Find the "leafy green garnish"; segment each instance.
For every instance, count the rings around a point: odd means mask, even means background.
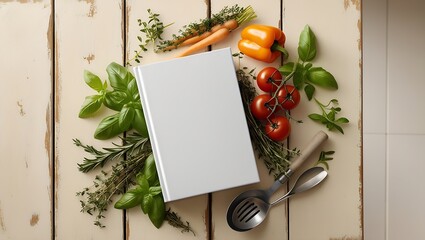
[[[94,138],[103,140],[108,139],[133,128],[144,137],[148,137],[147,128],[140,100],[137,84],[135,78],[128,69],[114,62],[107,66],[106,71],[108,76],[109,84],[113,90],[107,89],[108,84],[106,80],[103,84],[98,76],[88,71],[84,71],[84,80],[90,87],[98,92],[99,94],[87,96],[80,110],[79,117],[84,118],[94,115],[103,105],[109,109],[119,112],[104,118],[99,124],[94,134]]]
[[[315,99],[316,103],[318,104],[320,108],[322,113],[320,114],[315,113],[311,114],[308,115],[309,118],[315,121],[317,121],[323,124],[331,131],[335,129],[344,134],[343,128],[339,124],[344,124],[349,122],[349,120],[348,119],[344,117],[336,118],[336,115],[341,111],[341,107],[336,107],[338,104],[338,100],[334,99],[330,100],[326,105]]]
[[[304,90],[305,93],[309,101],[313,98],[316,91],[315,86],[332,89],[338,89],[338,85],[333,75],[321,67],[314,67],[311,61],[315,58],[317,53],[316,42],[316,38],[313,32],[307,24],[304,29],[301,33],[299,38],[298,51],[299,56],[297,62],[288,62],[282,65],[279,70],[283,75],[287,76],[291,76],[293,81],[294,86],[299,90]],[[294,68],[294,64],[297,64],[296,68]]]

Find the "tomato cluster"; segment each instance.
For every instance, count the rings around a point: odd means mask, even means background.
[[[253,116],[257,119],[265,122],[264,130],[269,138],[275,141],[281,141],[287,138],[291,131],[291,125],[288,119],[289,114],[288,111],[295,108],[300,103],[300,92],[292,85],[287,84],[285,80],[284,81],[281,74],[275,67],[266,67],[259,72],[256,78],[257,84],[260,89],[266,93],[258,95],[251,101],[250,109]]]

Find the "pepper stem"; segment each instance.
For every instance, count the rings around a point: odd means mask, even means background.
[[[272,52],[273,51],[277,51],[281,52],[284,56],[285,59],[288,59],[289,55],[286,49],[280,45],[279,44],[276,40],[271,47]]]

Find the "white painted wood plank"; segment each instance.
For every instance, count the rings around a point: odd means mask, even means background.
[[[386,132],[387,128],[387,41],[387,0],[368,0],[362,2],[363,6],[362,14],[363,18],[363,22],[362,26],[363,32],[363,104],[363,116],[365,120],[363,127],[365,133],[377,133],[382,134]]]
[[[167,207],[179,214],[183,221],[188,221],[195,232],[196,236],[191,233],[182,233],[165,222],[160,229],[156,229],[150,221],[147,215],[144,215],[140,208],[136,207],[128,211],[127,216],[127,239],[207,239],[207,233],[208,217],[207,213],[208,199],[207,195],[203,195],[195,197],[167,203]],[[168,1],[164,0],[158,1],[144,1],[134,0],[127,2],[127,58],[130,59],[134,56],[134,51],[139,50],[137,37],[140,32],[140,28],[137,23],[137,19],[148,20],[148,16],[147,9],[151,9],[152,12],[160,14],[160,19],[165,25],[173,23],[171,26],[166,28],[163,37],[170,40],[172,34],[176,33],[185,25],[203,18],[207,16],[207,6],[205,1],[201,0]],[[164,60],[174,57],[177,52],[174,51],[166,53],[154,53],[150,50],[142,54],[141,65]]]
[[[89,174],[85,174],[78,171],[77,164],[82,162],[84,156],[89,157],[83,150],[73,145],[72,138],[78,138],[84,143],[100,147],[110,146],[112,141],[94,141],[93,134],[95,129],[100,120],[108,114],[105,110],[95,118],[83,119],[78,118],[79,109],[85,97],[95,93],[85,83],[83,77],[83,70],[86,69],[98,75],[104,80],[107,76],[105,68],[112,61],[123,62],[123,51],[122,26],[123,18],[120,0],[100,2],[92,0],[86,1],[56,1],[55,5],[56,11],[55,25],[56,29],[56,52],[55,56],[56,76],[55,112],[56,152],[55,160],[56,164],[56,204],[55,208],[56,214],[56,239],[120,239],[123,235],[122,212],[114,209],[112,205],[106,213],[104,221],[106,228],[101,229],[93,225],[94,217],[80,211],[80,203],[75,193],[92,185],[95,175],[99,173],[99,169]]]
[[[425,229],[423,227],[425,223],[425,209],[424,205],[425,197],[425,190],[422,186],[423,172],[425,165],[423,158],[424,154],[425,134],[411,135],[406,134],[396,135],[388,135],[388,153],[387,157],[388,171],[388,197],[387,202],[388,206],[387,219],[387,240],[406,239],[422,239],[425,233]]]
[[[420,54],[425,52],[425,47],[423,43],[425,40],[425,16],[423,12],[425,9],[425,2],[414,0],[399,2],[401,1],[388,0],[388,82],[388,132],[392,134],[425,134],[425,128],[422,122],[422,118],[425,114],[425,108],[409,107],[412,104],[420,104],[425,102],[425,95],[417,89],[423,89],[425,85],[421,66],[425,66],[425,60]]]
[[[0,162],[0,239],[4,240],[27,239],[50,239],[52,218],[51,211],[52,192],[51,179],[52,148],[51,137],[51,89],[52,78],[51,71],[52,62],[51,39],[51,5],[49,0],[34,2],[0,2],[0,50],[1,54],[0,58],[2,93],[0,97],[0,151],[2,155]]]
[[[313,63],[326,69],[334,75],[339,84],[339,91],[324,90],[317,88],[317,98],[322,101],[328,101],[333,98],[338,99],[342,108],[340,115],[349,118],[351,123],[344,127],[345,135],[334,132],[329,133],[329,140],[321,149],[328,150],[335,150],[334,160],[330,162],[329,177],[323,184],[310,191],[294,197],[289,202],[290,239],[298,240],[311,239],[362,239],[362,199],[361,130],[361,84],[360,1],[333,1],[285,0],[283,16],[284,20],[284,28],[287,35],[287,48],[294,58],[297,54],[299,34],[308,23],[316,35],[318,46],[318,53]],[[295,118],[303,120],[304,124],[294,124],[290,142],[292,147],[298,147],[303,146],[309,137],[319,130],[327,130],[323,126],[306,118],[308,114],[321,111],[315,103],[303,101],[292,113]],[[313,154],[310,161],[317,161],[320,150]]]
[[[387,182],[387,134],[371,134],[365,133],[363,136],[363,155],[364,161],[363,165],[364,169],[363,180],[364,198],[364,234],[365,240],[386,240],[386,226],[387,194],[386,190]],[[365,118],[366,122],[370,118]]]
[[[260,183],[234,189],[213,193],[212,197],[213,225],[213,238],[218,240],[231,239],[287,239],[288,232],[287,223],[287,217],[286,204],[281,204],[277,206],[273,207],[265,221],[258,227],[246,232],[237,232],[230,228],[226,220],[227,209],[233,199],[239,194],[244,191],[252,189],[265,189],[271,186],[274,181],[274,177],[269,174],[262,160],[256,160],[260,175]],[[245,7],[251,5],[257,14],[257,18],[236,30],[224,41],[213,46],[214,49],[230,46],[234,54],[239,52],[237,44],[240,39],[240,33],[244,27],[254,23],[279,27],[281,16],[281,1],[270,1],[266,4],[260,1],[246,1],[240,2],[236,1],[214,0],[211,3],[212,14],[218,12],[225,6],[231,6],[235,4]],[[274,64],[269,64],[255,60],[245,56],[241,61],[241,67],[248,67],[248,69],[256,68],[256,73],[266,66],[273,66],[278,67],[281,63],[277,60]],[[285,186],[279,191],[275,193],[274,197],[284,194]],[[235,58],[235,66],[238,67],[238,60]]]

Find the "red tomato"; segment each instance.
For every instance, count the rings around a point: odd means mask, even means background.
[[[279,90],[277,96],[279,104],[285,109],[290,110],[294,108],[299,104],[300,100],[300,94],[299,92],[294,86],[290,85],[283,85]]]
[[[271,114],[273,107],[273,103],[271,102],[275,102],[269,94],[261,94],[263,95],[259,95],[254,98],[250,105],[250,109],[253,116],[258,119],[263,120],[261,119],[265,119]]]
[[[266,67],[259,72],[256,79],[258,87],[265,92],[272,92],[276,90],[279,85],[282,81],[282,76],[281,74],[276,68],[272,67]]]
[[[268,137],[273,140],[276,141],[281,141],[287,138],[289,135],[291,131],[291,127],[290,123],[288,119],[282,116],[276,116],[272,118],[271,118],[269,123],[267,123],[265,127],[265,131]]]

